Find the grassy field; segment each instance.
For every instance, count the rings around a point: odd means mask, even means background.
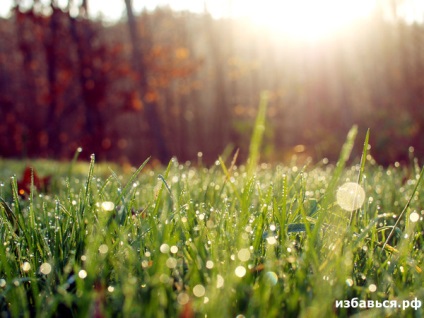
[[[362,161],[346,165],[357,130],[352,129],[343,148],[337,165],[328,164],[325,160],[313,165],[298,166],[294,163],[289,166],[251,163],[247,166],[231,164],[232,158],[221,158],[210,168],[172,160],[167,167],[152,169],[145,166],[126,174],[114,166],[92,163],[38,161],[32,162],[0,161],[0,238],[0,311],[3,316],[149,317],[342,317],[356,315],[363,317],[419,317],[423,316],[424,284],[422,259],[424,199],[422,193],[422,172],[414,159],[409,165],[384,168],[375,164],[367,153],[368,144],[366,136]],[[41,175],[53,175],[46,193],[34,188],[29,194],[19,195],[17,182],[28,163]],[[361,185],[354,196],[340,188],[346,181]],[[251,152],[259,152],[259,131],[252,141]]]

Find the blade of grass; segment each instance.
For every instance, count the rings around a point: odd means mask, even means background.
[[[119,220],[119,224],[123,224],[124,223],[129,212],[128,209],[126,202],[126,198],[128,194],[133,187],[132,186],[135,180],[146,165],[150,159],[150,157],[148,157],[138,168],[131,176],[125,186],[119,194],[119,201],[121,202],[121,206]],[[111,168],[110,170],[111,172],[113,177],[119,185],[121,184],[118,176]],[[103,190],[103,186],[101,190],[102,192]]]
[[[360,166],[360,171],[359,171],[357,183],[360,185],[362,181],[364,172],[367,154],[368,147],[369,145],[369,141],[370,129],[368,129],[366,134],[362,152]],[[352,211],[349,223],[349,227],[352,226],[354,220],[356,215],[357,215],[357,210],[353,210],[355,211]]]
[[[247,176],[249,180],[251,178],[256,168],[259,161],[260,153],[260,149],[265,128],[266,113],[269,97],[268,91],[263,91],[260,97],[259,110],[256,119],[251,139],[249,149],[249,156],[247,170]]]
[[[167,215],[163,213],[159,213],[159,211],[162,201],[162,195],[165,184],[165,183],[162,182],[162,183],[157,195],[153,215],[157,216],[157,218],[162,220],[164,222],[166,219]],[[170,161],[165,172],[165,177],[161,176],[163,175],[158,176],[158,179],[162,178],[163,181],[164,179],[164,178],[168,178],[169,174],[173,161],[174,160],[170,160]],[[170,191],[170,189],[167,190]]]
[[[326,212],[329,205],[333,199],[337,183],[342,175],[344,168],[350,156],[354,143],[357,133],[357,126],[355,125],[349,131],[345,142],[343,146],[337,163],[323,198],[323,201],[321,205],[321,213],[319,213],[317,221],[312,234],[314,240],[316,239],[326,216]]]
[[[172,197],[172,193],[170,188],[164,177],[160,174],[158,174],[158,179],[160,179],[164,184],[167,190],[170,195],[171,199]]]
[[[219,157],[219,161],[221,165],[221,167],[226,177],[224,181],[224,183],[222,187],[221,193],[221,195],[224,188],[228,181],[231,177],[231,175],[230,173],[233,166],[233,163],[230,168],[231,169],[227,169],[227,168],[224,161],[221,157]],[[231,182],[230,183],[231,187],[235,195],[240,203],[240,205],[242,200],[240,194],[235,185]],[[238,150],[237,153],[235,154],[238,154]],[[234,162],[234,159],[233,160]]]
[[[75,152],[73,158],[70,163],[69,166],[67,175],[69,180],[71,180],[73,171],[73,169],[78,158],[80,153],[82,152],[82,148],[80,146]]]
[[[122,193],[122,196],[125,196],[128,191],[129,188],[133,186],[132,185],[134,181],[138,176],[143,169],[149,161],[150,159],[150,157],[148,157],[139,167],[132,175],[124,188],[121,193]]]
[[[402,219],[408,208],[424,177],[424,167],[423,167],[420,174],[412,193],[407,202],[405,206],[397,219],[384,244],[383,243],[382,251],[384,250],[385,246],[386,246],[393,235],[396,228]]]
[[[12,209],[10,208],[3,198],[0,198],[0,202],[3,207],[4,211],[5,211],[6,217],[9,222],[15,231],[17,231],[18,227],[18,220]]]
[[[23,235],[28,246],[32,246],[32,238],[30,234],[29,236],[28,230],[25,225],[25,220],[23,219],[23,215],[20,206],[18,191],[18,187],[17,185],[16,178],[11,178],[12,191],[14,207],[15,211],[13,214],[15,215],[20,231]],[[15,231],[16,234],[19,235],[18,231]]]
[[[367,129],[362,152],[360,165],[360,169],[357,182],[359,184],[362,182],[365,166],[367,155],[368,150],[370,133],[370,129]]]
[[[88,207],[90,195],[90,190],[93,176],[94,172],[95,156],[93,153],[90,157],[90,161],[89,170],[85,186],[84,196],[82,201],[80,201],[80,213],[79,217],[82,219],[83,216],[86,208]]]

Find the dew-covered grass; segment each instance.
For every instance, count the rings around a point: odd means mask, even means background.
[[[250,147],[250,161],[245,165],[238,165],[236,158],[219,158],[209,167],[170,160],[168,167],[148,167],[148,160],[128,173],[115,165],[97,164],[93,155],[90,164],[73,161],[66,163],[47,161],[0,161],[0,312],[2,317],[239,317],[423,317],[424,283],[423,262],[424,224],[423,170],[412,156],[408,164],[379,167],[368,153],[368,132],[365,136],[362,158],[349,160],[357,130],[352,127],[336,165],[325,159],[317,163],[282,165],[259,164],[259,153],[265,118],[266,101],[263,96]],[[18,182],[24,169],[29,164],[40,176],[53,175],[45,192],[32,186],[29,193],[19,194]]]

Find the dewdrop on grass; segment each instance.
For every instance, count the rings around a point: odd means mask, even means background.
[[[363,204],[365,200],[365,192],[362,187],[358,184],[354,182],[347,182],[340,187],[337,192],[337,202],[340,207],[345,210],[350,212],[359,209]]]

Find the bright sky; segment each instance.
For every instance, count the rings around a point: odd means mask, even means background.
[[[313,39],[320,38],[338,30],[345,25],[369,14],[374,6],[376,0],[133,0],[134,9],[137,13],[144,8],[153,9],[159,5],[168,5],[177,10],[189,10],[195,12],[204,12],[205,4],[209,12],[216,17],[226,16],[230,15],[249,19],[256,23],[281,31],[295,37]],[[119,19],[125,11],[124,0],[89,0],[89,9],[93,17],[101,14],[103,19],[110,22]],[[403,4],[399,9],[408,20],[422,20],[424,9],[424,0],[404,0]],[[0,16],[6,16],[14,0],[1,0],[0,11]],[[20,0],[23,5],[33,3],[33,0]],[[69,0],[59,0],[59,5],[66,6]],[[41,0],[41,2],[49,3],[49,0]],[[77,0],[76,4],[82,1]]]
[[[228,4],[231,0],[167,0],[169,1],[161,0],[133,0],[133,5],[136,12],[140,11],[144,8],[153,9],[157,6],[171,5],[172,8],[176,10],[188,10],[196,12],[202,12],[204,8],[204,2],[208,2],[208,8],[211,12],[213,11],[217,12],[222,11],[222,8],[229,5]],[[89,8],[93,17],[100,13],[108,20],[118,20],[125,9],[124,0],[88,0]],[[0,9],[0,16],[5,17],[7,16],[14,1],[12,0],[1,0]],[[34,0],[21,0],[22,6],[27,6],[32,4]],[[59,5],[66,6],[69,0],[59,0]],[[50,0],[41,0],[40,3],[50,3]],[[73,1],[78,4],[83,1],[80,0]]]

